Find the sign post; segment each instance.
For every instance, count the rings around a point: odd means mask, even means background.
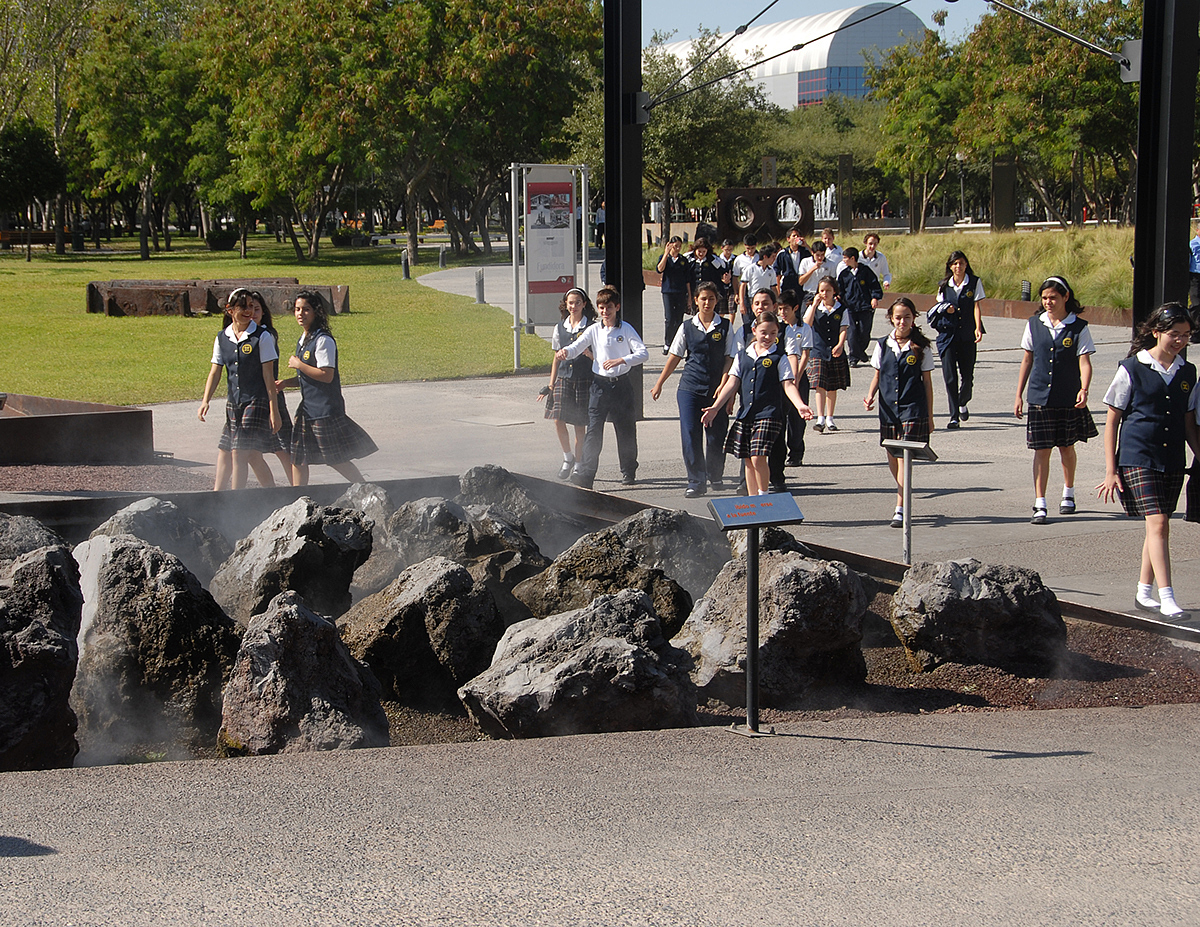
[[[759,666],[759,529],[765,526],[799,524],[804,519],[792,495],[785,493],[709,500],[708,508],[722,531],[747,530],[746,599],[746,628],[747,640],[746,663],[746,726],[744,730],[735,726],[731,729],[736,733],[752,737],[769,736],[760,732],[758,704],[759,686],[758,672]]]
[[[926,442],[911,441],[898,439],[884,439],[881,444],[887,449],[903,451],[904,488],[903,493],[903,562],[911,566],[911,524],[912,502],[912,463],[915,458],[932,462],[938,459],[937,455]]]

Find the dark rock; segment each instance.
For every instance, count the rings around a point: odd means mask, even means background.
[[[1066,630],[1055,594],[1046,587],[1035,571],[1007,565],[985,565],[971,558],[937,563],[917,563],[909,569],[893,597],[890,620],[914,670],[928,671],[947,661],[967,665],[987,665],[1019,671],[1024,668],[1052,669],[1066,647]]]
[[[68,548],[58,543],[0,559],[0,771],[29,770],[71,766],[78,749],[75,734],[78,721],[68,702],[76,670],[77,644],[82,604],[77,566]],[[32,518],[14,526],[9,519],[5,554],[37,540]]]
[[[405,565],[394,545],[387,525],[396,510],[387,492],[383,487],[370,483],[354,483],[333,503],[333,507],[353,510],[361,513],[373,524],[371,556],[355,572],[351,590],[354,600],[358,601],[384,588],[396,579]]]
[[[686,512],[648,508],[614,525],[612,530],[633,553],[643,566],[662,570],[665,575],[679,583],[695,600],[704,595],[722,567],[730,558],[730,547],[712,520],[701,520]]]
[[[793,535],[782,527],[772,525],[759,529],[759,553],[771,551],[795,553],[811,559],[816,559],[810,550]],[[746,557],[749,531],[740,530],[726,532],[733,557]]]
[[[209,587],[213,596],[231,618],[245,627],[251,617],[264,611],[273,598],[283,591],[298,591],[307,607],[330,618],[343,614],[351,603],[350,587],[355,571],[369,558],[372,547],[371,525],[360,512],[318,505],[310,497],[303,497],[273,513],[238,543],[233,555],[221,566]]]
[[[388,722],[379,701],[379,684],[369,670],[354,659],[332,623],[305,607],[298,593],[288,591],[275,598],[264,613],[253,618],[245,634],[224,694],[223,723],[218,739],[218,750],[224,755],[254,755],[387,746],[389,742]]]
[[[47,547],[66,546],[61,537],[32,517],[11,515],[0,512],[0,561],[14,560],[24,554]]]
[[[516,520],[522,523],[541,551],[552,556],[563,551],[589,531],[587,522],[561,510],[562,507],[536,500],[508,470],[494,465],[483,465],[469,470],[460,477],[460,494],[457,501],[465,506],[473,504],[495,506],[508,513]]]
[[[390,587],[358,603],[338,621],[339,629],[352,654],[370,667],[389,699],[420,707],[443,707],[456,704],[456,688],[488,667],[505,626],[486,587],[475,581],[464,567],[446,558],[434,557],[406,569]]]
[[[233,547],[219,532],[210,527],[200,525],[184,514],[171,502],[149,497],[138,501],[119,511],[93,531],[89,537],[131,535],[178,557],[203,585],[207,586],[220,566],[232,553]]]
[[[692,607],[692,598],[684,588],[661,570],[642,565],[614,529],[606,529],[583,537],[563,553],[542,573],[514,587],[513,595],[527,606],[535,617],[543,617],[586,606],[600,595],[610,595],[626,588],[645,592],[652,600],[655,614],[669,640],[681,628]]]
[[[95,535],[75,549],[84,597],[78,670],[71,700],[80,720],[81,762],[91,765],[124,760],[132,747],[164,749],[170,758],[191,756],[182,746],[210,746],[221,724],[222,686],[237,654],[240,636],[237,628],[180,559],[130,535]]]
[[[789,708],[817,687],[863,683],[867,671],[860,647],[863,617],[869,604],[856,574],[842,563],[808,560],[794,553],[771,551],[760,554],[759,671],[760,704],[764,707]],[[689,652],[696,662],[692,675],[702,698],[712,698],[733,706],[745,706],[746,614],[746,560],[739,557],[726,565],[704,598],[697,605],[673,643]]]
[[[541,620],[533,619],[509,627],[498,646],[491,667],[459,689],[459,697],[481,730],[494,737],[517,738],[580,733],[661,729],[695,724],[695,689],[688,675],[691,659],[666,641],[648,595],[630,589],[612,595],[600,596],[587,607]]]

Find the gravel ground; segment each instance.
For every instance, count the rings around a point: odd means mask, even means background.
[[[189,491],[211,489],[213,477],[207,473],[200,473],[166,459],[154,464],[128,466],[78,465],[66,466],[44,465],[26,465],[0,466],[0,492],[117,492],[134,491],[157,492]]]

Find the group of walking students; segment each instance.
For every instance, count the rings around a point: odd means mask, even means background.
[[[257,291],[238,287],[229,295],[220,333],[215,338],[210,368],[197,418],[203,423],[224,369],[227,380],[226,418],[219,442],[214,490],[244,488],[251,469],[262,486],[276,485],[264,455],[274,454],[282,464],[286,481],[292,485],[307,485],[311,464],[327,464],[352,483],[363,479],[353,460],[374,453],[378,448],[366,432],[346,415],[338,371],[337,346],[331,335],[326,303],[319,293],[306,291],[298,295],[291,310],[301,331],[294,354],[285,363],[297,374],[287,379],[279,380],[278,336],[265,298]],[[294,420],[289,417],[283,390],[299,387],[301,398]]]
[[[749,311],[720,313],[728,305],[719,283],[706,279],[693,287],[694,315],[680,322],[666,347],[667,361],[650,394],[657,402],[669,377],[684,363],[677,391],[687,499],[725,489],[725,455],[743,459],[746,495],[784,491],[783,466],[802,463],[804,424],[812,421],[817,432],[833,433],[837,393],[850,387],[849,314],[835,275],[821,276],[810,301],[795,290],[760,287],[750,295]],[[1095,489],[1102,500],[1119,499],[1128,515],[1145,519],[1146,528],[1135,606],[1175,620],[1186,615],[1173,598],[1169,553],[1169,524],[1184,484],[1187,445],[1200,456],[1200,410],[1196,398],[1196,367],[1179,356],[1191,338],[1193,318],[1181,304],[1167,303],[1140,324],[1103,400],[1107,408],[1104,479]],[[633,484],[637,468],[636,405],[627,376],[631,368],[648,360],[648,350],[633,328],[619,319],[620,295],[609,285],[598,292],[599,322],[586,293],[573,288],[564,297],[553,339],[554,355],[545,417],[555,420],[564,457],[559,476],[590,489],[596,474],[606,420],[616,428],[622,484]],[[1053,451],[1058,450],[1064,480],[1058,515],[1075,514],[1076,443],[1099,435],[1087,405],[1095,346],[1077,298],[1064,276],[1054,275],[1039,287],[1040,309],[1025,326],[1013,414],[1026,420],[1026,443],[1033,452],[1034,526],[1048,522],[1047,492]],[[880,438],[927,442],[933,430],[933,344],[917,323],[917,308],[907,297],[897,297],[886,307],[889,334],[871,341],[869,318],[858,340],[873,374],[863,402],[868,411],[878,406]],[[935,335],[948,400],[948,429],[969,420],[977,346],[985,332],[979,305],[984,290],[964,253],[951,253],[935,304],[925,316]],[[888,449],[887,460],[898,494],[891,527],[903,526],[903,472],[897,452]],[[1200,522],[1200,473],[1189,484],[1187,519]]]

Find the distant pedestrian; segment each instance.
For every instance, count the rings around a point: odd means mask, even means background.
[[[1168,303],[1155,310],[1137,329],[1128,357],[1122,361],[1103,401],[1108,407],[1105,437],[1106,475],[1096,488],[1102,500],[1119,498],[1128,516],[1145,518],[1146,528],[1135,604],[1140,609],[1156,611],[1169,620],[1183,620],[1189,616],[1175,601],[1171,572],[1169,546],[1169,519],[1175,510],[1185,474],[1187,445],[1200,456],[1200,425],[1197,420],[1196,367],[1179,356],[1192,335],[1192,319],[1180,303]],[[1154,600],[1152,583],[1158,584],[1158,599]]]
[[[888,261],[885,255],[877,250],[880,239],[878,234],[871,232],[864,237],[864,246],[860,254],[860,262],[870,267],[875,273],[885,291],[890,289],[892,278]]]
[[[684,318],[690,302],[691,286],[691,272],[688,261],[682,254],[682,239],[678,236],[672,236],[664,246],[662,255],[657,265],[657,270],[661,277],[661,293],[664,315],[664,341],[662,353],[666,355],[678,329]]]
[[[949,417],[946,428],[956,429],[969,418],[969,403],[973,397],[973,386],[978,344],[985,334],[980,305],[985,296],[981,281],[971,268],[966,255],[956,249],[947,258],[945,276],[938,286],[937,302],[927,313],[927,320],[937,332],[936,342],[948,400]]]
[[[874,272],[869,266],[859,263],[859,251],[852,246],[846,248],[843,254],[843,261],[838,277],[838,285],[843,303],[849,312],[850,326],[848,331],[847,350],[850,365],[854,367],[869,362],[868,350],[870,346],[874,311],[883,295],[882,287]]]
[[[813,346],[808,368],[810,383],[816,393],[814,430],[819,433],[832,433],[839,430],[833,418],[838,392],[850,388],[850,370],[845,354],[848,323],[846,308],[839,302],[836,281],[831,277],[824,277],[820,280],[816,297],[805,312],[804,321],[813,331]]]
[[[604,245],[606,226],[606,203],[603,199],[595,213],[595,224],[594,241],[596,249],[602,249]]]
[[[1071,516],[1076,510],[1074,483],[1077,462],[1076,443],[1099,435],[1092,416],[1087,406],[1092,370],[1091,356],[1096,349],[1086,321],[1079,317],[1082,308],[1064,277],[1052,276],[1043,282],[1039,291],[1043,310],[1029,319],[1023,333],[1021,346],[1024,352],[1019,372],[1014,408],[1015,417],[1021,418],[1023,413],[1023,394],[1028,383],[1027,447],[1034,450],[1033,473],[1035,496],[1031,524],[1044,525],[1047,519],[1046,495],[1052,450],[1058,448],[1064,479],[1063,492],[1058,514]]]
[[[547,399],[544,417],[554,421],[563,456],[563,462],[558,474],[559,479],[565,480],[570,477],[578,461],[582,459],[583,444],[588,420],[588,408],[592,378],[592,359],[589,353],[570,361],[559,362],[557,355],[559,350],[577,339],[596,319],[596,312],[587,294],[579,288],[570,288],[559,305],[560,319],[553,332],[551,342],[555,355],[552,361],[549,384],[538,393],[538,400]],[[574,427],[574,444],[572,444],[568,426]]]

